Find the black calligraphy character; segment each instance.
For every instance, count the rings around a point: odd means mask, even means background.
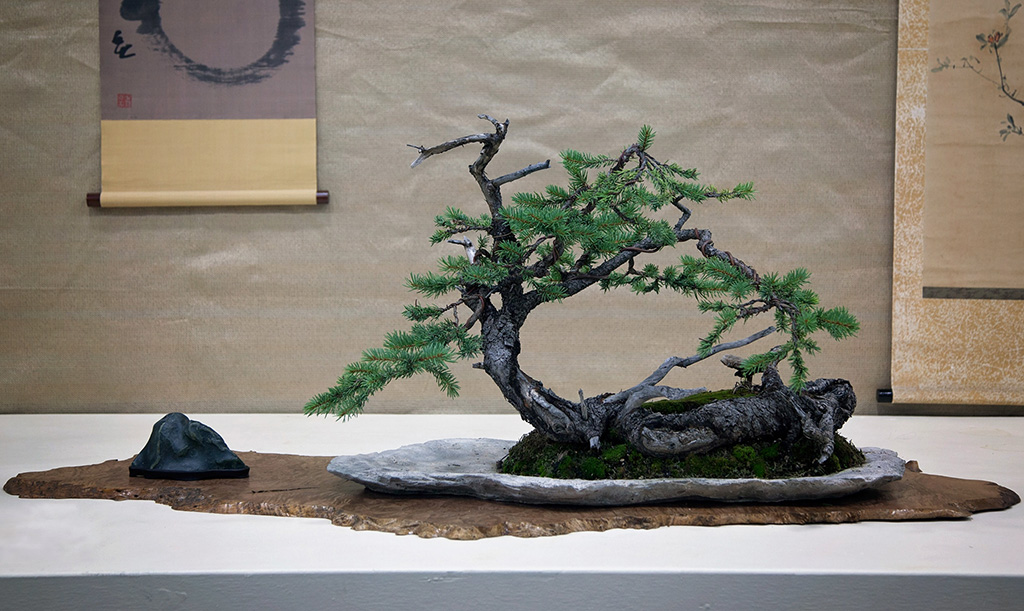
[[[120,59],[124,59],[136,56],[136,53],[129,53],[129,51],[133,45],[131,44],[125,44],[125,40],[122,36],[122,30],[116,30],[113,37],[112,42],[115,46],[114,52]]]

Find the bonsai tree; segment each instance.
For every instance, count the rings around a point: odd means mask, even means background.
[[[509,124],[481,114],[494,127],[491,132],[465,136],[430,147],[410,145],[420,153],[413,167],[432,157],[469,145],[482,146],[469,171],[480,189],[487,210],[476,216],[450,206],[436,218],[431,244],[459,244],[464,250],[440,258],[437,271],[411,274],[407,283],[411,290],[438,303],[407,305],[403,315],[412,322],[410,330],[388,333],[382,347],[365,351],[360,360],[347,366],[337,385],[307,402],[305,413],[350,417],[362,412],[369,398],[393,380],[428,373],[448,395],[455,397],[460,389],[448,365],[458,360],[483,356],[473,367],[483,370],[524,419],[550,440],[598,449],[612,432],[643,454],[654,457],[687,455],[751,440],[812,441],[820,462],[831,456],[834,434],[852,413],[856,400],[849,382],[827,378],[809,381],[805,357],[820,350],[813,336],[819,330],[838,340],[857,333],[858,321],[843,307],[819,308],[817,295],[807,288],[808,270],[763,274],[729,252],[717,248],[708,229],[687,227],[693,204],[751,199],[755,191],[749,182],[725,190],[697,182],[698,171],[660,161],[651,154],[655,131],[644,125],[636,141],[610,157],[565,150],[560,159],[569,179],[565,186],[550,186],[540,193],[516,193],[506,201],[501,187],[550,166],[548,160],[492,179],[487,170],[506,137]],[[535,308],[561,303],[594,286],[604,290],[627,288],[639,294],[671,290],[694,299],[698,308],[714,318],[693,356],[668,358],[642,381],[625,390],[574,399],[562,398],[520,368],[520,333]],[[722,362],[734,368],[752,392],[673,413],[652,409],[652,398],[683,399],[706,389],[679,389],[659,384],[670,371],[770,337],[780,338],[771,348],[744,358],[727,355]],[[676,265],[640,264],[643,256],[686,243],[696,247]],[[738,323],[762,315],[770,316],[772,324],[745,338],[723,341]],[[792,372],[787,386],[776,367],[784,361]],[[673,213],[674,223],[655,217],[663,209]]]

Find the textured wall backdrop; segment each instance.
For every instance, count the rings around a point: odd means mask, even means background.
[[[874,390],[889,383],[894,119],[897,1],[776,0],[699,2],[524,1],[316,2],[319,186],[331,190],[331,204],[310,209],[87,209],[83,196],[99,186],[99,61],[96,2],[27,1],[0,4],[0,125],[4,137],[0,197],[0,411],[298,411],[307,398],[333,384],[344,365],[403,322],[404,278],[455,248],[427,244],[432,216],[450,204],[478,214],[485,211],[466,168],[476,151],[454,151],[410,170],[411,144],[432,144],[490,127],[477,114],[511,119],[510,135],[493,171],[510,171],[551,157],[564,147],[611,154],[630,142],[644,122],[657,129],[656,155],[701,169],[705,181],[727,185],[753,180],[760,194],[756,203],[713,204],[696,210],[690,225],[713,229],[716,243],[764,271],[808,267],[825,304],[846,304],[863,322],[860,337],[837,344],[823,339],[823,353],[811,361],[811,375],[852,379],[865,413],[875,412]],[[676,294],[644,297],[622,293],[586,295],[536,312],[524,335],[524,369],[565,396],[617,390],[637,382],[670,355],[690,355],[710,322]],[[458,365],[463,397],[451,402],[424,379],[397,383],[368,406],[373,412],[510,412],[482,372]],[[676,386],[732,384],[728,370],[710,362],[668,380]],[[515,183],[523,191],[564,180],[557,168]]]

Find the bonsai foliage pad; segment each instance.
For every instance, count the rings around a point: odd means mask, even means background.
[[[251,468],[249,479],[204,480],[187,482],[129,477],[130,459],[20,474],[7,482],[4,491],[25,498],[64,498],[156,501],[178,510],[233,514],[249,514],[321,518],[355,529],[469,540],[505,535],[530,537],[619,528],[649,529],[672,525],[798,524],[966,518],[977,512],[1005,509],[1021,501],[1015,492],[990,482],[952,478],[921,473],[915,462],[910,462],[902,479],[845,498],[772,504],[689,502],[620,507],[591,507],[512,504],[455,496],[399,496],[372,492],[357,484],[327,472],[327,466],[333,457],[238,452],[239,457]]]

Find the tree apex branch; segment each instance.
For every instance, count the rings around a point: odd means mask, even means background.
[[[506,119],[503,123],[490,116],[486,114],[479,114],[478,117],[479,119],[486,120],[490,122],[500,131],[507,128],[509,125],[509,119]]]
[[[429,157],[446,152],[452,149],[473,143],[485,143],[490,141],[495,136],[492,134],[473,134],[445,142],[441,144],[431,147],[427,147],[409,144],[407,146],[416,149],[420,154],[418,158],[412,162],[411,167],[416,167]]]

